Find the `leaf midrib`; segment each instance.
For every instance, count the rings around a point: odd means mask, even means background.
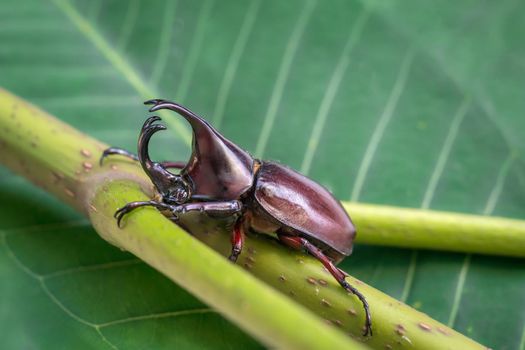
[[[113,48],[110,44],[91,24],[85,17],[81,15],[73,5],[67,0],[52,0],[55,4],[64,14],[93,45],[129,83],[139,94],[145,100],[153,98],[157,98],[162,95],[144,80],[133,66],[127,61],[123,55]],[[191,145],[191,134],[181,120],[175,118],[171,115],[166,113],[160,113],[166,122],[179,135],[187,146]]]

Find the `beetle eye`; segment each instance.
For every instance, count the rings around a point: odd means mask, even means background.
[[[190,199],[190,192],[188,187],[186,183],[182,181],[176,181],[173,186],[169,190],[165,197],[165,201],[172,203],[178,204],[182,204],[186,202]]]
[[[174,196],[178,204],[181,204],[187,201],[188,197],[188,193],[185,189],[181,188],[178,188],[175,192]]]

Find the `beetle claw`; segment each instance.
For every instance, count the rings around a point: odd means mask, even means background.
[[[356,288],[352,287],[349,283],[344,280],[341,283],[342,287],[346,290],[357,296],[360,301],[362,302],[365,313],[365,324],[364,329],[363,336],[372,336],[371,317],[368,303],[365,298]]]
[[[117,225],[120,229],[121,227],[121,222],[124,216],[125,216],[128,212],[135,208],[132,207],[130,208],[129,204],[128,204],[123,207],[118,209],[114,214],[114,218],[118,219],[117,220]]]
[[[139,161],[138,156],[124,149],[115,147],[111,147],[104,150],[102,155],[99,160],[99,164],[102,168],[104,160],[109,156],[112,155],[120,155],[126,157],[135,161]]]

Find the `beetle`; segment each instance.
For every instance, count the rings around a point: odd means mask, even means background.
[[[192,151],[189,162],[153,162],[149,155],[149,142],[154,133],[167,128],[158,122],[161,118],[153,115],[144,122],[138,140],[138,156],[122,148],[111,147],[105,150],[100,159],[100,165],[108,155],[121,155],[139,161],[161,196],[161,200],[131,202],[116,211],[115,215],[119,228],[122,218],[134,209],[145,206],[151,206],[168,213],[171,220],[178,223],[188,214],[198,212],[216,218],[230,218],[232,223],[231,249],[230,260],[235,262],[242,250],[245,232],[252,231],[265,234],[276,234],[279,241],[289,247],[307,252],[319,260],[345,290],[357,296],[362,303],[365,313],[364,335],[372,335],[371,316],[366,298],[345,280],[347,274],[335,265],[351,254],[356,231],[350,218],[340,203],[327,189],[305,176],[277,162],[254,159],[250,154],[223,136],[202,118],[183,106],[163,99],[153,99],[145,102],[151,112],[167,109],[176,112],[190,124],[193,130]],[[169,168],[180,169],[179,173],[169,172]]]

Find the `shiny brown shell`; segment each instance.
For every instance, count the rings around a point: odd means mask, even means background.
[[[350,218],[340,203],[327,189],[310,179],[287,167],[273,162],[263,162],[257,176],[255,191],[255,198],[259,205],[271,216],[288,228],[294,229],[296,234],[321,242],[345,256],[351,255],[353,243],[356,234],[355,228]]]

